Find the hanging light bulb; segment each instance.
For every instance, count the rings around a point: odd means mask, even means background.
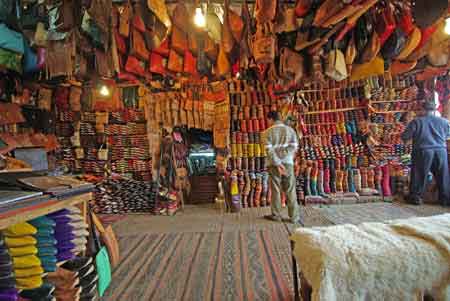
[[[100,94],[101,95],[105,97],[108,97],[110,95],[110,91],[108,87],[106,85],[102,85],[100,88],[99,92]]]
[[[450,17],[447,17],[445,20],[445,26],[444,30],[447,35],[450,35]]]
[[[197,27],[202,27],[202,28],[206,26],[206,20],[201,8],[199,6],[195,11],[194,22]]]

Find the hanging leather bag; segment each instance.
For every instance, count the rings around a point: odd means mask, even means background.
[[[186,51],[183,59],[184,60],[183,64],[184,64],[183,68],[183,72],[192,76],[196,76],[198,75],[197,70],[197,60],[194,56],[190,51]]]
[[[132,13],[132,8],[130,3],[128,0],[123,6],[118,9],[119,13],[119,32],[122,36],[127,37],[129,36],[130,31],[130,27],[133,11]]]
[[[338,49],[334,49],[328,54],[328,58],[325,71],[325,74],[331,78],[337,81],[341,81],[347,78],[348,76],[347,68],[344,54]]]
[[[178,53],[178,52],[174,50],[170,50],[167,68],[170,71],[177,73],[182,73],[183,71],[183,56]]]
[[[158,19],[161,22],[169,29],[171,28],[171,21],[166,4],[164,0],[146,0],[147,4],[147,6],[154,14]]]
[[[241,17],[231,9],[228,9],[228,23],[231,29],[232,34],[235,41],[238,43],[240,42],[242,38],[242,34],[244,27],[244,23]]]
[[[414,27],[413,31],[409,35],[406,43],[399,55],[395,58],[398,60],[403,60],[407,59],[410,54],[416,49],[419,44],[421,40],[421,35],[422,35],[421,31],[418,27]]]
[[[296,16],[301,18],[307,15],[312,5],[313,0],[298,0],[296,1],[295,12]]]
[[[276,48],[276,38],[270,29],[270,24],[266,23],[267,24],[262,24],[257,26],[257,31],[253,39],[253,55],[255,59],[256,63],[270,63],[274,60],[275,56]]]
[[[293,51],[286,47],[285,47],[280,50],[280,64],[281,68],[279,74],[282,77],[290,81],[292,80],[297,84],[304,75],[304,64],[303,57],[297,52]]]
[[[145,77],[146,72],[145,71],[145,63],[141,61],[135,57],[131,55],[129,56],[128,57],[125,66],[125,71],[142,77]]]
[[[184,1],[178,1],[173,12],[172,17],[173,25],[177,27],[187,33],[191,30],[190,26],[191,22],[189,15],[189,13],[186,7],[183,2]]]
[[[382,11],[381,9],[377,15],[376,31],[377,31],[380,41],[380,45],[383,46],[384,44],[393,32],[396,26],[396,24],[392,4],[388,3],[387,3],[385,7],[383,7]]]
[[[382,57],[386,60],[391,60],[399,55],[406,43],[406,37],[401,28],[397,27],[393,33],[389,38],[384,45],[381,50]]]
[[[258,23],[263,23],[270,22],[275,19],[276,14],[277,10],[277,1],[275,0],[256,0],[255,7],[255,16]]]
[[[146,44],[141,32],[134,28],[132,29],[131,40],[131,44],[130,51],[131,55],[135,56],[140,59],[144,61],[148,61],[150,53],[149,52],[146,47]]]
[[[231,70],[231,65],[229,59],[225,50],[223,46],[221,46],[219,50],[219,52],[216,65],[216,75],[224,77],[230,74]]]
[[[220,20],[213,10],[208,6],[208,10],[206,15],[206,19],[208,35],[213,39],[215,43],[219,43],[221,41],[222,33],[222,24]]]
[[[183,55],[186,50],[188,50],[188,44],[187,35],[181,30],[176,26],[173,26],[172,30],[171,45],[171,49],[176,50],[179,54]]]
[[[373,32],[372,36],[362,55],[361,60],[362,63],[369,62],[377,56],[381,48],[380,41],[377,33]]]
[[[149,63],[150,68],[150,72],[159,74],[163,75],[167,73],[167,71],[165,68],[165,67],[167,64],[167,59],[155,52],[152,52],[150,56],[150,65]]]
[[[224,51],[229,54],[232,52],[235,42],[231,28],[229,21],[229,1],[225,0],[225,6],[224,23],[222,29],[222,34],[221,45]]]

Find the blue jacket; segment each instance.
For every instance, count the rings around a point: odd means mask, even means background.
[[[450,124],[446,119],[429,114],[425,116],[417,118],[410,122],[405,130],[401,136],[402,140],[406,141],[412,139],[413,141],[413,149],[419,150],[419,149],[442,148],[447,148],[446,140],[450,135]]]

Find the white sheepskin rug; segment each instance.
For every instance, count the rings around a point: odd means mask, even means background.
[[[356,226],[352,225],[344,225],[322,228],[298,228],[290,238],[295,242],[294,254],[305,278],[313,289],[312,301],[355,301],[418,300],[418,296],[422,293],[430,293],[436,301],[450,301],[450,213],[432,217],[398,220],[387,223],[367,223]]]

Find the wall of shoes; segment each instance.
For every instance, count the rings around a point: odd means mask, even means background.
[[[228,87],[230,106],[231,121],[230,136],[231,159],[229,163],[229,167],[232,171],[231,178],[231,192],[234,206],[249,207],[269,206],[270,196],[268,181],[268,174],[266,170],[266,158],[265,147],[263,143],[263,133],[268,126],[267,117],[268,112],[277,108],[277,103],[270,97],[267,83],[256,81],[230,81]]]
[[[408,181],[411,146],[405,145],[400,136],[406,125],[408,114],[414,114],[421,99],[418,86],[414,76],[399,76],[393,78],[388,74],[354,82],[327,82],[320,89],[300,90],[294,94],[300,98],[297,105],[298,131],[303,134],[298,155],[297,178],[298,199],[308,203],[348,203],[366,201],[374,201],[397,194],[406,195],[408,191]]]

